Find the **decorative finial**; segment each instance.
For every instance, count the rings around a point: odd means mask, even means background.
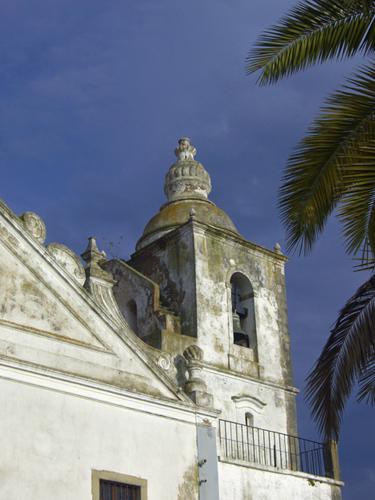
[[[281,247],[279,243],[276,243],[274,247],[274,249],[275,253],[279,254],[283,254],[282,253]]]
[[[185,385],[185,391],[188,395],[197,405],[205,407],[213,407],[213,395],[207,392],[207,386],[202,377],[202,364],[204,356],[203,350],[198,345],[191,345],[184,350],[183,355],[186,361],[187,369],[189,374],[189,378]]]
[[[211,190],[211,184],[210,177],[203,165],[194,159],[196,152],[195,147],[191,144],[191,140],[186,137],[182,137],[178,142],[178,147],[174,150],[178,160],[169,168],[165,180],[164,191],[169,202],[186,199],[194,199],[207,200],[209,194]]]
[[[100,251],[97,245],[95,237],[89,237],[88,245],[85,251],[81,256],[86,263],[85,271],[86,273],[86,281],[84,286],[90,290],[92,283],[92,279],[96,279],[96,278],[107,281],[113,283],[112,276],[108,272],[104,270],[101,266],[106,260],[106,255],[104,251]]]
[[[183,357],[190,363],[196,361],[200,362],[203,361],[204,354],[202,349],[198,346],[194,344],[189,346],[185,349],[183,353]]]
[[[175,154],[178,159],[178,161],[189,160],[194,160],[194,158],[197,152],[195,147],[191,144],[191,139],[187,137],[181,137],[178,142],[179,146],[175,149]]]
[[[100,251],[97,245],[97,243],[95,237],[89,237],[88,240],[88,245],[85,251],[82,255],[83,260],[89,265],[96,264],[106,258],[106,255],[104,251]]]

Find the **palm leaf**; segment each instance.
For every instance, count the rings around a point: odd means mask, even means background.
[[[339,212],[339,216],[344,224],[344,233],[347,243],[347,252],[356,253],[361,250],[363,257],[363,263],[368,264],[369,252],[375,257],[375,140],[370,140],[368,145],[364,146],[358,151],[356,163],[350,166],[344,173],[344,182],[350,186],[343,197],[341,207]],[[375,120],[374,122],[372,135],[375,137]]]
[[[374,34],[375,2],[367,0],[306,0],[297,4],[281,22],[263,34],[247,58],[247,71],[251,73],[261,70],[259,81],[262,84],[273,83],[282,78],[316,63],[320,63],[329,59],[336,58],[350,57],[360,51],[364,53],[373,51],[375,47]]]
[[[289,159],[280,192],[279,205],[283,222],[287,230],[287,244],[289,250],[294,249],[307,253],[324,227],[328,217],[339,201],[357,180],[353,166],[364,159],[363,148],[375,139],[375,63],[361,69],[355,77],[348,80],[347,84],[329,98],[319,117],[313,122],[309,134],[299,144],[296,151]],[[352,176],[346,173],[352,171]]]
[[[369,245],[365,245],[363,249],[362,255],[361,258],[355,258],[354,261],[358,262],[354,267],[354,271],[356,272],[365,271],[369,271],[374,272],[375,268],[375,259],[369,249]]]
[[[356,380],[362,380],[362,392],[359,397],[367,397],[373,380],[371,375],[374,362],[375,336],[375,276],[372,276],[365,284],[361,286],[343,308],[326,344],[314,368],[308,377],[307,391],[306,395],[311,406],[313,415],[316,420],[320,430],[326,439],[338,439],[342,413],[346,401]]]
[[[371,356],[364,367],[360,376],[359,381],[360,390],[359,390],[357,398],[358,401],[364,401],[372,405],[375,405],[375,357],[374,350]]]

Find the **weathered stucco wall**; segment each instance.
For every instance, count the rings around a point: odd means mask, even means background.
[[[245,414],[248,412],[252,414],[254,418],[254,426],[283,433],[288,433],[288,418],[286,407],[287,392],[280,387],[263,384],[253,380],[237,377],[233,373],[232,375],[204,369],[204,380],[206,381],[209,393],[213,394],[215,408],[221,410],[220,418],[238,423],[245,424]]]
[[[104,470],[147,479],[148,489],[148,500],[198,500],[198,475],[195,422],[187,422],[176,420],[182,416],[176,411],[168,418],[140,410],[136,411],[121,407],[121,402],[103,403],[78,391],[76,396],[62,392],[2,379],[0,383],[0,391],[2,396],[1,415],[1,428],[3,437],[0,458],[0,498],[26,498],[30,500],[92,500],[91,483],[91,470]]]
[[[0,288],[2,300],[0,319],[0,353],[12,359],[47,367],[105,382],[135,391],[171,397],[172,393],[155,376],[147,365],[124,341],[123,335],[128,335],[128,340],[136,349],[136,342],[141,342],[124,326],[123,332],[116,333],[87,300],[87,292],[80,286],[70,284],[55,266],[53,262],[49,262],[21,236],[18,240],[12,235],[12,251],[6,244],[0,243]]]
[[[250,245],[240,238],[236,239],[223,232],[195,224],[193,229],[194,235],[196,262],[197,317],[199,345],[207,352],[206,360],[215,365],[233,369],[249,375],[254,375],[257,358],[259,362],[259,374],[261,378],[283,384],[291,384],[291,372],[290,359],[284,355],[289,349],[285,296],[284,269],[284,260],[275,254]],[[247,277],[252,286],[254,294],[255,319],[258,347],[257,352],[247,348],[233,345],[233,329],[232,325],[230,280],[233,274],[238,272]]]
[[[158,323],[158,317],[160,313],[160,290],[158,285],[122,261],[116,260],[107,261],[103,266],[104,269],[111,273],[115,281],[113,292],[120,310],[128,324],[135,333],[146,342],[150,343],[156,347],[160,347],[160,327]]]
[[[230,463],[219,462],[220,500],[322,500],[340,500],[341,496],[340,487],[332,481],[297,473],[291,474],[286,474],[281,472],[269,470],[262,470]]]
[[[181,319],[181,333],[188,336],[196,337],[196,307],[194,251],[192,232],[176,230],[134,254],[129,262],[130,265],[154,281],[160,286],[161,298],[161,303],[173,312],[179,314]]]
[[[234,414],[232,396],[249,395],[261,400],[266,399],[263,414],[255,425],[295,435],[297,431],[295,399],[296,392],[292,387],[292,371],[290,355],[290,344],[287,320],[284,265],[285,258],[228,235],[223,232],[194,223],[193,227],[196,261],[197,318],[198,344],[205,353],[204,361],[218,369],[233,371],[271,384],[269,385],[217,375],[207,376],[209,391],[213,393],[215,402],[223,412],[224,418],[232,418]],[[257,340],[257,349],[251,349],[233,344],[233,335],[231,289],[230,280],[234,273],[240,272],[249,279],[254,293],[254,309]]]

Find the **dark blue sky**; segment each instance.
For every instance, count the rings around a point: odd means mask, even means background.
[[[0,8],[0,156],[2,168],[1,196],[15,212],[36,211],[47,221],[48,240],[65,243],[79,253],[85,248],[87,235],[95,234],[103,248],[114,242],[114,253],[125,257],[132,252],[146,222],[164,201],[163,177],[174,159],[173,150],[180,135],[190,136],[198,150],[197,157],[211,174],[213,185],[212,200],[228,212],[244,236],[271,249],[277,240],[283,245],[284,237],[277,210],[277,191],[285,161],[327,95],[354,67],[353,61],[315,68],[268,88],[257,88],[255,77],[245,76],[244,62],[249,49],[261,31],[276,21],[294,2],[287,0],[140,0],[133,1],[112,0],[2,0]],[[352,273],[352,260],[344,255],[342,240],[336,224],[332,221],[311,255],[306,258],[292,257],[287,270],[288,298],[296,385],[303,389],[305,376],[317,357],[339,308],[366,276]],[[373,410],[364,405],[350,404],[346,410],[341,443],[341,461],[346,487],[343,494],[346,500],[371,498],[375,487],[374,430]],[[300,434],[305,437],[317,436],[301,394],[299,400]]]

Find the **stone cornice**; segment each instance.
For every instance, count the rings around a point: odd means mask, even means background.
[[[240,245],[248,249],[250,249],[258,253],[261,253],[269,258],[273,261],[277,261],[281,263],[284,263],[288,261],[288,257],[282,254],[275,252],[257,244],[247,240],[239,234],[225,229],[220,229],[215,227],[198,221],[194,219],[190,219],[184,224],[176,228],[135,252],[131,257],[142,255],[143,252],[146,252],[150,249],[157,247],[161,242],[165,242],[176,239],[178,235],[182,234],[193,227],[196,230],[203,232],[207,232],[212,236],[222,240],[223,238],[230,241],[234,244]]]
[[[199,407],[189,400],[185,402],[171,399],[146,395],[142,393],[134,392],[114,386],[70,375],[63,374],[52,370],[10,361],[0,358],[0,378],[5,379],[54,391],[115,406],[187,422],[195,424],[198,419],[205,421],[209,420],[214,424],[221,411]]]

